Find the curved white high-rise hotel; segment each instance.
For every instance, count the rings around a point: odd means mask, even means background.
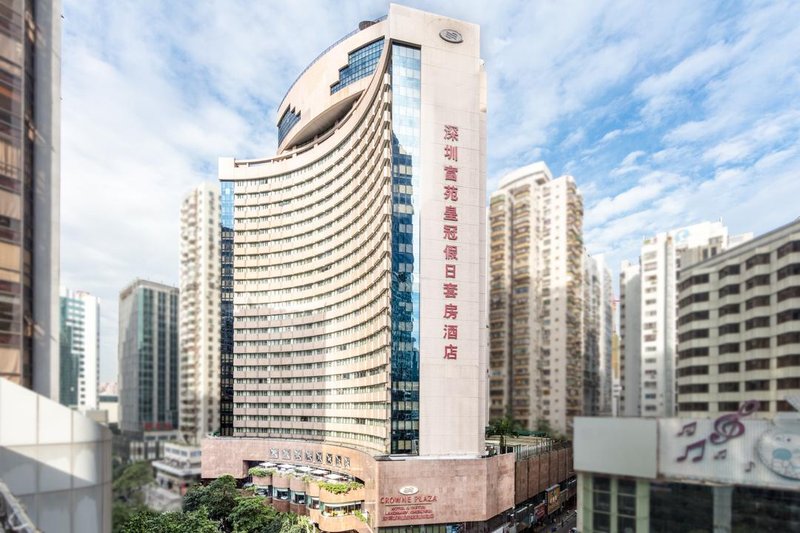
[[[388,17],[365,22],[316,58],[290,87],[277,111],[278,154],[268,159],[220,159],[222,226],[232,227],[233,255],[223,259],[222,299],[233,298],[232,437],[203,440],[203,478],[232,472],[239,478],[260,461],[320,468],[363,481],[365,491],[346,504],[367,512],[373,527],[488,520],[502,510],[513,492],[513,456],[484,457],[487,398],[487,336],[485,275],[486,83],[477,25],[391,4]],[[428,498],[424,514],[398,516],[393,497]],[[289,509],[315,494],[292,482]],[[273,474],[273,502],[282,506],[284,492]],[[322,530],[342,530],[328,524],[324,514],[317,520]],[[226,287],[226,261],[232,262],[232,283]],[[499,483],[501,464],[512,474]]]
[[[234,265],[234,436],[288,437],[342,443],[380,454],[478,454],[483,450],[485,355],[483,268],[485,184],[484,144],[485,134],[484,76],[477,27],[395,6],[387,19],[366,23],[317,58],[291,86],[278,111],[279,150],[275,158],[252,160],[222,159],[219,178],[233,191]]]

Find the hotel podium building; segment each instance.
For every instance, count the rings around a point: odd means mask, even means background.
[[[233,339],[231,436],[203,439],[202,478],[231,474],[242,480],[250,473],[279,509],[307,514],[323,531],[370,530],[423,525],[443,531],[454,524],[486,524],[514,507],[515,454],[487,455],[485,438],[487,390],[485,262],[485,208],[486,84],[478,26],[392,4],[387,17],[363,23],[312,62],[290,88],[277,111],[278,155],[263,160],[220,159],[223,227],[232,227],[232,333]],[[358,482],[345,494],[333,494],[310,479],[315,475]],[[248,470],[261,464],[264,469],[259,476]],[[222,299],[228,298],[223,274]]]

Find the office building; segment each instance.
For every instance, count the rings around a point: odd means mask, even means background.
[[[625,411],[628,416],[672,416],[676,410],[675,402],[676,324],[676,298],[678,273],[687,266],[714,256],[730,247],[732,243],[744,242],[751,236],[747,234],[729,239],[727,228],[720,222],[705,222],[663,233],[644,240],[641,251],[639,278],[637,282],[630,264],[623,266],[626,283],[638,284],[641,297],[640,304],[639,329],[633,329],[635,319],[628,305],[625,311],[628,322],[622,330],[625,349],[625,367],[631,364],[630,358],[638,356],[633,352],[637,342],[632,337],[638,337],[640,371],[638,376],[630,375],[631,381],[624,383],[626,402],[633,402],[629,391],[640,390],[639,413]],[[634,287],[624,290],[627,302],[634,296]]]
[[[99,370],[99,300],[87,292],[70,290],[62,287],[60,299],[60,404],[85,410],[98,410]]]
[[[0,481],[0,529],[3,529],[3,522],[18,510],[17,504],[9,501],[2,488],[3,483],[39,531],[55,531],[69,533],[105,533],[111,531],[112,499],[111,495],[112,473],[111,465],[112,439],[109,429],[91,420],[79,412],[26,389],[6,379],[0,379]],[[5,531],[34,531],[11,527]]]
[[[719,434],[719,418],[577,418],[575,428],[575,468],[578,479],[578,531],[631,533],[650,532],[726,531],[735,533],[757,531],[800,531],[800,489],[797,468],[798,451],[785,448],[787,440],[800,435],[800,417],[796,411],[773,421],[754,419],[756,404],[745,402],[721,419],[736,431],[724,430],[724,437]]]
[[[206,435],[218,431],[220,420],[220,255],[219,195],[218,188],[210,184],[202,184],[194,189],[184,200],[181,211],[180,313],[180,432],[185,441],[196,444]]]
[[[597,376],[584,360],[584,251],[582,241],[582,198],[571,175],[554,179],[546,165],[540,162],[511,172],[501,180],[498,190],[491,194],[489,218],[490,230],[490,385],[490,419],[510,415],[525,428],[534,429],[545,424],[557,432],[571,434],[573,416],[591,414],[592,404],[585,397]]]
[[[509,523],[515,508],[531,510],[546,496],[546,482],[570,492],[570,452],[543,438],[517,453],[489,453],[499,447],[485,441],[486,414],[485,173],[486,83],[477,25],[390,4],[388,17],[364,22],[312,62],[291,87],[277,110],[278,156],[264,160],[221,159],[223,237],[231,227],[232,383],[231,436],[202,440],[202,478],[213,478],[228,473],[252,480],[277,508],[309,515],[323,532],[397,527],[473,523],[493,530]],[[322,479],[356,482],[335,495],[319,484]],[[226,301],[226,263],[222,264],[222,299]],[[526,477],[514,485],[517,460]],[[537,456],[535,467],[524,461]]]
[[[5,126],[0,134],[0,299],[2,303],[0,319],[0,377],[9,379],[57,401],[59,392],[59,233],[60,161],[60,72],[61,16],[60,1],[28,0],[13,0],[5,3],[0,18],[3,98],[1,103]]]
[[[722,253],[681,270],[678,288],[678,344],[676,372],[678,407],[681,416],[696,417],[714,417],[733,410],[743,401],[758,401],[758,411],[753,416],[772,417],[781,412],[794,411],[790,398],[800,396],[800,289],[800,220],[788,224]]]
[[[129,449],[129,455],[122,455],[133,460],[153,459],[160,456],[163,443],[178,437],[179,358],[178,336],[179,292],[177,288],[145,280],[137,279],[120,293],[118,354],[119,358],[119,407],[120,429]]]

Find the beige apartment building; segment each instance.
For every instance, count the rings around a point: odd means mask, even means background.
[[[179,342],[180,346],[179,407],[179,429],[184,440],[199,445],[201,439],[219,429],[220,421],[220,228],[219,190],[216,185],[205,183],[195,188],[184,199],[181,210],[180,308]]]
[[[676,376],[678,409],[681,416],[710,417],[737,410],[743,401],[758,401],[758,411],[751,416],[773,416],[781,412],[796,410],[797,405],[789,403],[788,398],[800,395],[800,285],[800,221],[794,221],[746,243],[682,270],[678,287],[678,343]]]
[[[586,414],[585,385],[594,380],[594,376],[585,376],[584,345],[584,250],[582,240],[583,200],[572,177],[566,176],[555,179],[545,164],[540,162],[514,171],[503,178],[490,200],[490,312],[489,320],[490,338],[490,419],[498,418],[509,414],[526,428],[534,429],[543,422],[558,432],[571,433],[573,416]]]

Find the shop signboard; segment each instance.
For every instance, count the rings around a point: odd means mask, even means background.
[[[560,495],[560,485],[554,485],[546,490],[547,506],[547,513],[551,514],[559,510],[561,504]]]

